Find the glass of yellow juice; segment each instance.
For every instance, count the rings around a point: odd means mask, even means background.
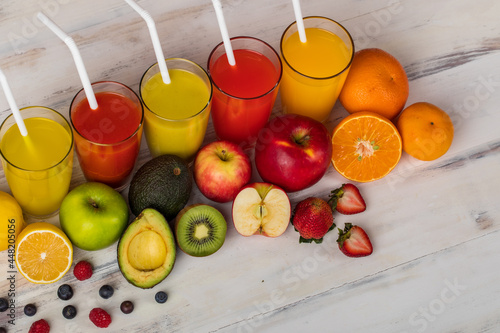
[[[296,22],[288,26],[281,37],[280,48],[283,65],[283,75],[280,90],[281,100],[283,112],[308,116],[322,122],[328,118],[335,104],[347,76],[354,54],[354,43],[349,33],[342,25],[326,17],[312,16],[303,18],[306,37],[306,43],[300,40]]]
[[[24,120],[28,133],[27,137],[22,136],[12,114],[7,117],[0,126],[0,154],[4,172],[10,189],[13,195],[27,215],[40,218],[54,215],[58,210],[63,199],[68,192],[71,180],[73,167],[73,134],[72,129],[66,118],[56,111],[49,108],[38,106],[22,108],[20,112]]]
[[[196,63],[182,58],[168,58],[166,62],[171,82],[167,85],[163,82],[158,64],[152,65],[144,74],[140,83],[140,95],[145,107],[145,119],[144,130],[146,141],[152,157],[168,154],[177,155],[190,163],[203,142],[209,118],[212,98],[212,87],[210,79],[206,71]]]

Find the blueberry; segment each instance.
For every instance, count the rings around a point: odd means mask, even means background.
[[[112,286],[108,285],[103,285],[99,290],[99,294],[102,298],[107,299],[113,296],[114,290]]]
[[[127,301],[122,302],[120,306],[121,311],[125,314],[130,314],[134,309],[134,304],[130,301],[127,300]]]
[[[24,307],[24,311],[25,315],[30,316],[30,317],[35,315],[37,311],[37,309],[35,305],[31,303],[29,304],[28,304]]]
[[[155,294],[155,298],[156,302],[161,303],[165,303],[167,301],[168,297],[167,293],[164,292],[164,291],[160,291]]]
[[[64,317],[64,318],[68,319],[72,319],[76,317],[77,312],[76,308],[72,305],[68,305],[63,308],[62,313]]]
[[[4,312],[9,308],[9,304],[8,300],[4,298],[0,298],[0,312]]]
[[[67,300],[71,299],[73,295],[73,291],[70,285],[66,284],[62,284],[58,289],[57,293],[58,297],[62,300]]]

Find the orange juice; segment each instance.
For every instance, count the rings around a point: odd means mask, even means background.
[[[8,128],[3,129],[9,118],[4,123],[0,131],[0,148],[5,175],[12,193],[22,208],[24,212],[31,215],[40,216],[48,215],[57,211],[64,197],[68,191],[72,173],[73,161],[73,138],[71,129],[65,120],[59,122],[52,119],[45,118],[41,112],[32,109],[40,109],[40,107],[21,109],[22,116],[28,111],[34,111],[34,114],[39,113],[41,117],[26,118],[25,123],[28,133],[28,137],[23,137],[20,133],[17,125],[12,125]]]
[[[318,17],[304,18],[307,41],[302,44],[297,30],[293,31],[293,25],[288,28],[283,35],[281,42],[281,52],[283,60],[283,76],[281,86],[282,107],[285,113],[292,113],[305,115],[324,122],[328,117],[339,95],[347,75],[354,52],[352,41],[348,33],[335,22],[325,18]],[[315,21],[324,22],[317,25],[322,27],[316,27]],[[325,21],[334,27],[324,25]],[[352,42],[346,44],[346,39]]]
[[[145,114],[145,135],[150,152],[153,157],[165,154],[171,154],[176,155],[188,161],[192,159],[203,142],[210,114],[211,98],[211,83],[205,71],[196,64],[184,59],[167,59],[167,64],[171,81],[168,85],[164,83],[156,63],[145,73],[141,83],[140,92],[143,102],[146,107]]]

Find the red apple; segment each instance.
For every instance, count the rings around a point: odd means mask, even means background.
[[[234,199],[240,189],[250,181],[252,169],[250,159],[240,147],[234,143],[227,141],[215,141],[204,146],[197,154],[194,161],[194,179],[201,193],[209,199],[221,203],[228,202]]]
[[[233,202],[232,211],[232,218],[236,229],[242,236],[250,236],[256,234],[260,234],[269,237],[277,237],[284,233],[289,224],[291,215],[291,205],[288,196],[284,190],[277,186],[272,184],[259,182],[250,184],[242,188],[237,195]]]
[[[330,133],[322,123],[306,116],[287,114],[271,119],[259,133],[255,147],[255,161],[256,167],[262,179],[266,182],[278,185],[288,192],[298,191],[311,186],[319,181],[326,172],[330,164],[332,152],[332,146]]]

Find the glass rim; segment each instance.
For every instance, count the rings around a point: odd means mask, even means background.
[[[317,77],[308,75],[301,72],[294,68],[287,60],[283,51],[283,44],[285,35],[292,26],[296,25],[296,21],[292,22],[284,31],[280,40],[280,50],[282,57],[284,61],[288,66],[291,69],[296,73],[302,76],[310,79],[319,80],[326,80],[334,78],[339,76],[343,73],[349,68],[352,63],[354,56],[355,50],[355,46],[351,35],[347,29],[343,25],[336,21],[332,19],[322,16],[308,16],[303,18],[304,20],[311,19],[318,19],[327,20],[332,22],[336,24],[345,32],[349,39],[352,49],[351,56],[346,66],[340,71],[336,74],[324,77]]]
[[[139,132],[143,125],[144,119],[144,109],[141,100],[137,94],[131,88],[126,85],[116,81],[110,81],[105,80],[101,81],[97,81],[90,84],[93,86],[97,84],[108,83],[116,84],[121,86],[129,90],[138,100],[140,105],[141,111],[141,118],[139,124],[133,133],[127,137],[117,142],[113,143],[99,143],[87,138],[87,137],[80,133],[74,124],[71,116],[74,103],[76,98],[80,93],[84,91],[84,88],[80,89],[75,95],[72,100],[70,105],[69,116],[71,125],[76,133],[83,138],[89,142],[95,145],[103,147],[111,147],[119,145],[129,140],[135,136]],[[84,100],[82,99],[80,103]]]
[[[149,108],[143,97],[141,88],[143,82],[146,75],[153,67],[158,65],[158,61],[149,66],[142,76],[139,85],[139,91],[140,99],[148,111],[155,115],[157,117],[163,120],[171,122],[181,122],[189,120],[194,118],[201,114],[208,109],[212,100],[213,95],[213,91],[212,82],[210,77],[208,73],[205,69],[195,62],[184,58],[176,57],[171,58],[166,58],[165,61],[169,61],[172,60],[186,62],[191,64],[195,66],[201,70],[206,76],[209,82],[209,97],[207,103],[201,108],[202,109],[191,116],[179,119],[173,119],[165,117],[160,115],[156,112]]]
[[[18,109],[20,112],[31,109],[38,108],[49,110],[61,117],[68,126],[69,130],[70,138],[70,148],[61,160],[49,167],[41,169],[35,169],[35,170],[23,168],[13,163],[6,157],[2,151],[0,146],[0,154],[5,161],[10,165],[14,167],[19,170],[29,172],[39,172],[48,171],[58,166],[64,162],[68,157],[71,153],[73,149],[74,139],[74,134],[70,122],[59,112],[49,107],[34,105],[36,106],[30,106]],[[7,121],[9,119],[14,116],[13,113],[9,114],[0,125],[0,129],[2,129]],[[37,118],[36,116],[32,117],[26,119],[33,118]],[[39,118],[45,118],[40,116]]]
[[[219,91],[225,95],[232,98],[240,100],[255,100],[261,98],[270,94],[278,88],[281,81],[282,76],[283,72],[283,66],[281,58],[274,48],[269,44],[261,39],[249,36],[238,36],[230,38],[231,41],[241,39],[250,39],[255,40],[261,42],[267,46],[276,56],[280,65],[280,69],[279,74],[277,81],[273,87],[266,92],[260,95],[252,97],[239,97],[228,93],[221,89],[215,82],[212,78],[212,76],[210,76],[213,84],[217,89]],[[222,46],[223,46],[224,42],[220,42],[220,43],[216,45],[213,49],[210,54],[207,63],[207,67],[210,74],[210,61],[215,51]]]

